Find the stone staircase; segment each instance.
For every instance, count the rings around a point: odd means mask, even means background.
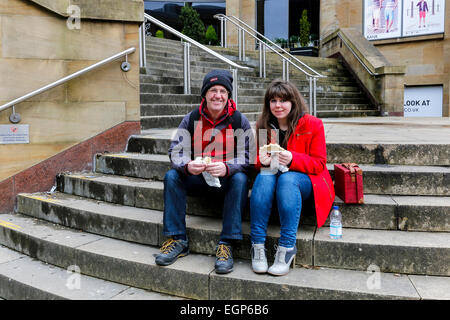
[[[450,144],[410,144],[393,142],[388,144],[358,143],[327,143],[329,170],[333,175],[333,163],[353,161],[360,163],[364,173],[365,205],[345,205],[337,198],[343,214],[343,239],[335,241],[328,238],[328,220],[323,228],[317,229],[313,212],[302,213],[297,239],[297,266],[285,277],[253,274],[250,264],[249,212],[247,207],[243,219],[244,241],[234,250],[235,266],[233,273],[218,276],[214,271],[214,249],[221,231],[221,211],[215,198],[189,198],[187,205],[187,225],[191,254],[166,267],[155,266],[154,257],[164,239],[162,235],[163,207],[163,176],[170,166],[167,151],[172,133],[183,113],[198,105],[198,96],[183,97],[176,71],[158,72],[150,58],[146,75],[142,75],[142,134],[130,136],[125,152],[117,154],[97,154],[93,172],[61,173],[56,178],[57,191],[18,195],[16,213],[0,215],[0,299],[203,299],[220,300],[243,299],[261,300],[272,299],[450,299]],[[278,241],[279,227],[276,217],[272,217],[266,245],[270,264],[274,255],[273,245]],[[202,76],[200,72],[192,87],[199,88]],[[167,117],[157,117],[154,110],[161,110]],[[244,107],[246,101],[242,93],[239,105]],[[247,116],[256,113],[258,109],[248,109]],[[68,268],[82,273],[67,273]],[[241,85],[258,85],[241,81]]]
[[[147,43],[147,59],[148,67],[145,74],[141,76],[141,104],[142,128],[170,128],[178,126],[183,116],[199,104],[199,94],[203,78],[206,73],[215,68],[228,69],[228,65],[214,57],[200,51],[196,47],[191,47],[191,79],[192,95],[183,95],[183,52],[182,44],[178,41],[150,37]],[[337,59],[323,58],[298,57],[305,63],[327,77],[317,80],[317,113],[319,117],[350,117],[373,116],[379,115],[378,109],[372,105],[348,70]],[[259,78],[259,53],[248,51],[246,62],[238,61],[236,50],[217,47],[211,47],[231,60],[239,64],[249,67],[250,70],[238,70],[238,109],[245,114],[250,121],[254,121],[261,110],[265,89],[272,80],[282,76],[282,64],[280,58],[273,53],[267,53],[267,78]],[[309,83],[304,74],[292,66],[290,72],[290,81],[294,82],[305,97],[309,102]]]

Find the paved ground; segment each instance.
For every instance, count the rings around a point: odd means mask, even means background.
[[[414,118],[392,117],[369,117],[365,118],[327,118],[323,119],[326,135],[327,142],[334,143],[358,143],[411,144],[450,144],[450,118]]]
[[[330,143],[364,143],[369,144],[373,143],[380,144],[450,144],[450,118],[414,118],[392,117],[366,117],[364,118],[326,118],[322,119],[324,124],[326,136],[326,141]],[[144,135],[150,135],[154,137],[166,138],[171,136],[173,129],[150,129],[141,132]]]

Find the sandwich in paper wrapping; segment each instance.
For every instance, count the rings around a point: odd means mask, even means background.
[[[289,171],[289,167],[279,164],[278,154],[283,151],[285,151],[286,150],[277,144],[270,143],[272,144],[265,145],[261,147],[260,148],[260,153],[262,152],[266,152],[271,154],[271,158],[272,158],[270,165],[270,171],[273,173],[277,173],[279,169],[282,173]]]
[[[206,182],[209,186],[216,187],[220,188],[221,186],[220,181],[218,177],[214,177],[210,174],[208,172],[204,171],[202,174]],[[204,157],[206,158],[198,157],[194,160],[194,161],[206,164],[210,164],[212,161],[210,157]]]

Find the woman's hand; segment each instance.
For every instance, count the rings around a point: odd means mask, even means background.
[[[293,157],[291,152],[286,150],[279,153],[279,164],[286,166],[288,166],[292,160]]]
[[[271,156],[266,152],[261,152],[259,156],[260,163],[264,166],[269,166],[271,162]]]
[[[227,170],[226,165],[222,162],[213,162],[207,165],[205,171],[209,173],[214,177],[222,177],[226,175]]]

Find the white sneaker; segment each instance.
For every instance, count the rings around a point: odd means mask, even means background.
[[[264,244],[253,244],[251,250],[252,268],[255,273],[266,273],[268,269],[268,265],[266,256],[265,252],[266,250],[264,246]]]
[[[289,267],[293,261],[293,266],[295,266],[296,246],[292,248],[288,248],[280,246],[278,246],[275,256],[274,264],[268,269],[268,273],[274,275],[278,276],[285,275],[289,272]]]

